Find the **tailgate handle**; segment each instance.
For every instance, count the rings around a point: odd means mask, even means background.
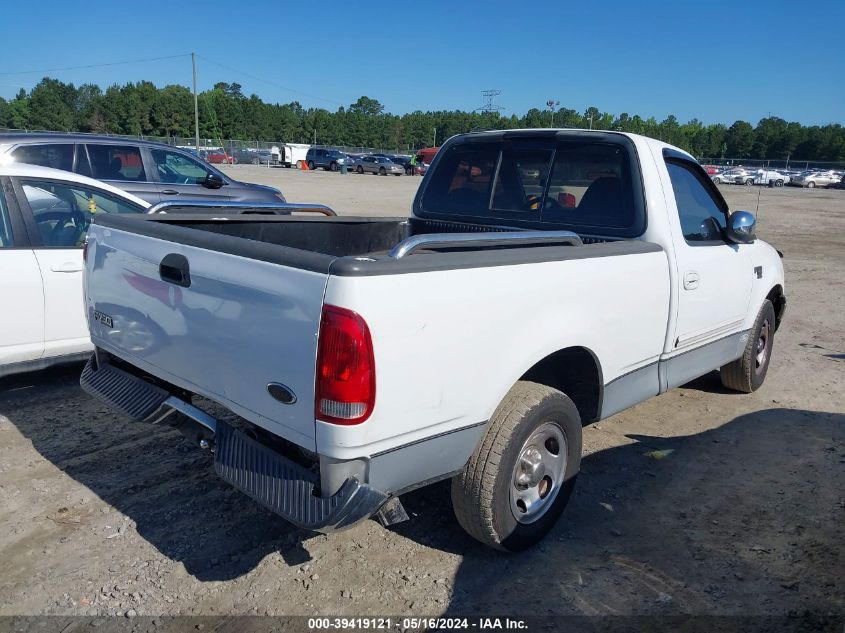
[[[174,253],[170,253],[163,258],[159,266],[159,270],[161,279],[168,282],[184,287],[189,287],[191,284],[189,263],[186,257],[180,254]]]

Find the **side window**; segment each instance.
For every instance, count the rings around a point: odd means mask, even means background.
[[[200,184],[205,181],[209,173],[199,162],[180,153],[165,150],[153,149],[151,154],[161,182],[169,184]]]
[[[48,247],[71,248],[83,245],[91,221],[96,213],[142,213],[144,209],[107,193],[69,183],[59,183],[47,181],[23,180],[21,186],[39,231],[42,245]]]
[[[5,198],[1,192],[0,194],[0,248],[5,248],[14,246],[10,217],[6,207]]]
[[[693,169],[679,162],[666,162],[667,168],[673,189],[683,235],[686,241],[690,243],[713,241],[723,239],[721,229],[725,229],[725,217],[723,209],[712,196]]]
[[[16,162],[54,168],[68,171],[72,171],[74,146],[73,144],[41,144],[37,145],[24,145],[17,148],[11,154]]]
[[[141,156],[140,149],[136,146],[100,145],[88,144],[87,149],[90,159],[93,177],[102,180],[139,181],[145,181],[146,177]]]

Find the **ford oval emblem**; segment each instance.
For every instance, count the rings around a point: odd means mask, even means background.
[[[272,397],[283,404],[291,404],[295,403],[297,399],[292,390],[283,384],[274,382],[267,385],[267,390]]]

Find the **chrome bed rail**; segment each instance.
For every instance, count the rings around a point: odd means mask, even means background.
[[[582,245],[582,241],[576,233],[569,231],[514,231],[512,232],[475,233],[452,233],[416,235],[406,238],[392,248],[389,253],[390,257],[398,259],[406,256],[421,248],[445,247],[449,248],[470,247],[477,246],[482,247],[521,245],[563,245],[578,246]]]

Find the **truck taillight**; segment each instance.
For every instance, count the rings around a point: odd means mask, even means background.
[[[372,342],[368,326],[362,317],[353,311],[330,305],[324,305],[320,325],[317,359],[315,412],[318,419],[335,424],[350,425],[364,422],[371,414],[375,400],[375,368]]]

